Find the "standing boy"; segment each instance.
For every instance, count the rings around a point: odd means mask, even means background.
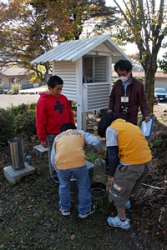
[[[50,157],[52,146],[55,136],[59,134],[60,132],[60,127],[65,123],[70,123],[74,124],[74,118],[72,110],[71,111],[69,100],[62,94],[61,94],[63,86],[63,81],[59,76],[53,75],[55,76],[51,76],[47,83],[49,92],[45,93],[41,93],[37,103],[36,110],[36,124],[37,134],[43,147],[48,147],[49,167],[50,174],[52,178],[56,178],[57,174],[52,166],[50,161]]]
[[[59,209],[63,216],[67,216],[70,215],[71,202],[70,191],[70,179],[72,175],[76,179],[78,188],[78,212],[80,218],[85,218],[94,212],[95,208],[91,201],[90,190],[90,183],[88,170],[86,164],[86,156],[84,151],[84,147],[85,143],[95,146],[100,151],[97,153],[102,153],[103,146],[99,138],[89,133],[87,133],[82,130],[77,130],[73,124],[68,123],[61,126],[61,133],[57,136],[55,138],[51,154],[51,161],[53,165],[57,172],[59,181]]]

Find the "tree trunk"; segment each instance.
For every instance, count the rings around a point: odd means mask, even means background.
[[[153,59],[151,55],[146,62],[148,62],[144,65],[143,65],[145,72],[145,86],[146,94],[150,111],[150,114],[153,114],[154,100],[154,91],[155,79],[155,75],[157,68],[156,60]]]

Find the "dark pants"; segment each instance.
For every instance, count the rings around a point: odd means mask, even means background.
[[[48,153],[49,168],[49,170],[51,177],[57,177],[57,174],[51,163],[51,152],[54,140],[56,136],[56,134],[48,134],[47,137]]]

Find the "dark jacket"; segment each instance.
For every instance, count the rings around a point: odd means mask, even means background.
[[[137,124],[138,115],[139,107],[143,116],[144,117],[149,116],[149,109],[148,104],[146,98],[144,87],[143,83],[135,78],[131,77],[131,82],[127,87],[126,92],[126,96],[130,97],[129,98],[129,102],[125,103],[121,102],[121,95],[122,97],[124,92],[123,89],[123,85],[121,80],[116,81],[112,89],[110,96],[109,105],[108,109],[111,110],[117,114],[120,118],[125,119],[125,120],[134,124]],[[122,113],[121,107],[123,106],[128,107],[129,111],[126,115]]]

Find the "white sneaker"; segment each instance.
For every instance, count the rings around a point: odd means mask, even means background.
[[[64,210],[61,208],[59,208],[59,209],[63,216],[69,216],[70,215],[70,211],[68,210]]]
[[[96,206],[92,205],[90,211],[88,211],[88,212],[84,214],[80,214],[78,215],[80,219],[81,218],[85,218],[94,213],[95,211],[95,207]]]
[[[109,217],[108,216],[107,221],[109,225],[110,226],[115,227],[119,227],[123,229],[127,229],[126,230],[130,228],[130,225],[129,220],[127,217],[125,221],[121,221],[119,216],[118,215],[115,217]]]

